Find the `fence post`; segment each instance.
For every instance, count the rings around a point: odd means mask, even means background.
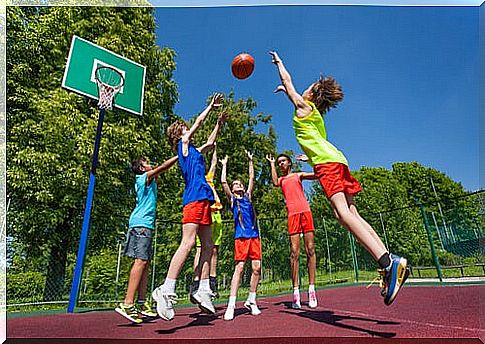
[[[332,274],[331,261],[329,245],[327,232],[325,220],[323,217],[323,225],[325,233],[327,249],[328,263],[329,267],[329,271],[330,281],[332,280]]]
[[[429,226],[428,220],[426,215],[425,210],[423,205],[419,205],[423,219],[424,223],[424,226],[427,233],[428,240],[429,242],[434,263],[435,264],[439,280],[442,282],[442,273],[440,265],[435,249],[434,244]]]
[[[156,267],[157,247],[157,242],[158,230],[160,222],[158,225],[156,225],[152,235],[153,235],[152,248],[152,255],[151,268],[152,272],[151,281],[151,290],[153,291],[155,288],[155,283]],[[148,293],[148,298],[151,299],[151,293]]]
[[[359,282],[358,264],[355,246],[355,243],[353,235],[350,234],[350,232],[348,232],[350,242],[351,246],[352,259],[353,263],[355,277],[355,281],[356,283]]]

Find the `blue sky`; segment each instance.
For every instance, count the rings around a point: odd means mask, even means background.
[[[278,134],[278,150],[290,149],[300,152],[292,130],[292,106],[283,94],[272,94],[279,81],[277,72],[267,51],[276,50],[292,75],[297,90],[302,91],[321,74],[334,76],[344,88],[345,98],[337,108],[331,110],[326,117],[328,139],[346,155],[351,169],[358,169],[362,166],[390,168],[395,161],[414,161],[438,169],[471,191],[479,189],[479,7],[397,7],[363,6],[238,6],[206,8],[156,8],[157,45],[172,47],[176,52],[177,69],[174,76],[179,87],[180,99],[175,112],[188,120],[203,109],[208,95],[217,91],[228,92],[233,89],[237,98],[253,97],[259,103],[256,111],[273,115],[272,123]],[[231,76],[230,65],[233,57],[241,52],[249,52],[255,59],[255,71],[251,77],[241,81]],[[261,126],[260,131],[264,132],[268,129]]]

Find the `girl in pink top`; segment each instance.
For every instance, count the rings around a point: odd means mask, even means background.
[[[292,308],[298,309],[301,308],[299,288],[299,273],[300,235],[304,238],[309,279],[309,308],[316,308],[318,304],[315,292],[315,283],[316,261],[314,239],[314,228],[312,214],[307,200],[304,194],[302,183],[302,179],[316,179],[313,173],[302,172],[294,173],[291,171],[292,167],[292,162],[290,157],[284,153],[277,156],[276,162],[283,176],[278,178],[275,164],[275,160],[271,155],[267,155],[266,159],[270,162],[273,185],[276,187],[281,187],[286,201],[286,205],[288,213],[288,230],[291,248],[291,257],[290,255],[293,286],[293,295]]]

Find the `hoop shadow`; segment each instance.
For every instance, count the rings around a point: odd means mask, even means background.
[[[193,318],[194,320],[187,324],[169,329],[162,329],[154,331],[160,334],[171,334],[176,332],[176,331],[195,326],[215,326],[212,322],[218,318],[219,316],[218,314],[210,315],[200,312],[196,314],[191,314],[190,313],[189,318]]]
[[[387,321],[378,320],[355,316],[338,315],[331,311],[301,311],[296,310],[292,312],[284,310],[279,311],[287,314],[299,316],[304,318],[338,327],[347,329],[355,331],[364,332],[369,334],[375,336],[386,338],[391,338],[397,335],[395,332],[384,332],[376,331],[356,326],[343,323],[340,321],[350,320],[354,320],[370,322],[381,325],[399,325],[399,322]],[[291,301],[290,304],[290,309],[291,307]]]

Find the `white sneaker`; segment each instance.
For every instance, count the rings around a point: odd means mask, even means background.
[[[214,307],[212,303],[212,299],[214,296],[212,292],[208,291],[198,290],[194,295],[193,293],[193,298],[196,302],[201,310],[206,313],[209,314],[215,314],[216,312]]]
[[[248,300],[246,300],[244,304],[244,307],[251,311],[251,314],[256,316],[261,314],[261,312],[258,307],[256,303],[253,303]]]
[[[234,307],[227,307],[227,308],[224,315],[224,320],[229,321],[234,319]]]
[[[175,313],[172,305],[176,303],[177,295],[174,293],[167,293],[163,291],[159,286],[152,293],[153,300],[155,300],[157,304],[157,312],[160,317],[165,320],[171,320],[175,317]]]
[[[312,308],[317,308],[318,304],[315,291],[310,291],[309,294],[309,307]]]
[[[296,309],[301,309],[301,305],[300,298],[299,294],[293,294],[293,298],[291,306],[291,308]]]

